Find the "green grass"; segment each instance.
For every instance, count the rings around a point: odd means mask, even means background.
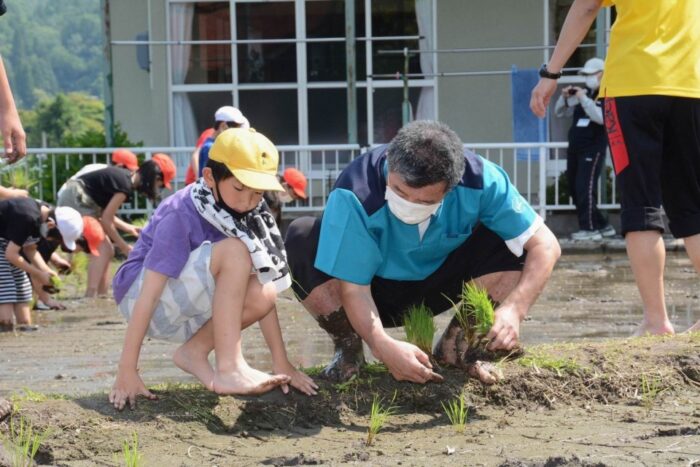
[[[450,401],[446,404],[441,402],[442,407],[451,423],[457,433],[463,433],[465,429],[468,418],[468,408],[466,404],[464,394],[460,394],[458,398]]]
[[[376,376],[383,374],[387,374],[388,370],[384,363],[378,361],[374,361],[376,362],[372,362],[365,364],[360,371],[369,375]]]
[[[661,376],[657,374],[653,375],[644,373],[641,376],[641,401],[643,406],[648,410],[652,408],[655,401],[659,395],[668,388],[663,387],[663,382]]]
[[[462,305],[458,309],[456,316],[462,327],[466,330],[470,329],[483,336],[487,334],[493,325],[495,318],[495,311],[486,289],[479,286],[473,282],[468,282],[464,284],[462,294]]]
[[[125,467],[138,467],[142,465],[142,461],[141,460],[142,456],[139,452],[138,438],[138,434],[135,432],[133,432],[131,440],[124,440],[122,448],[122,459],[124,463]]]
[[[432,354],[432,343],[434,335],[436,331],[436,327],[434,323],[432,312],[423,304],[412,306],[405,315],[404,320],[404,328],[406,335],[408,341],[430,355]]]
[[[46,432],[37,432],[32,425],[25,420],[21,415],[17,417],[13,415],[10,420],[10,428],[9,435],[11,463],[12,467],[26,467],[34,465],[34,459],[43,441],[46,436]]]
[[[382,405],[382,400],[375,393],[373,400],[370,413],[370,418],[366,442],[366,446],[371,446],[377,435],[391,415],[395,413],[398,407],[393,405],[397,394],[395,391],[392,399],[386,407]]]
[[[547,369],[555,372],[560,376],[564,373],[575,373],[582,369],[581,364],[570,358],[559,358],[548,355],[542,352],[533,352],[525,355],[517,360],[520,365],[537,369]]]

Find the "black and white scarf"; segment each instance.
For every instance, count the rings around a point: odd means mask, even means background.
[[[234,218],[217,204],[211,189],[199,178],[192,186],[190,196],[199,214],[218,230],[228,237],[236,237],[245,244],[249,251],[254,269],[261,284],[273,282],[279,293],[291,286],[291,280],[285,247],[278,227],[264,200],[252,211],[239,220]]]

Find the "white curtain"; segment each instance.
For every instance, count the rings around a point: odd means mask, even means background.
[[[187,93],[173,93],[173,110],[174,133],[173,142],[175,146],[194,146],[197,139],[197,127],[192,107]],[[194,10],[194,5],[186,3],[171,4],[170,27],[172,40],[191,41],[192,33]],[[191,44],[170,46],[171,54],[172,75],[173,84],[184,84],[188,70],[191,50]]]
[[[432,0],[416,0],[415,5],[418,29],[419,35],[425,37],[419,41],[419,48],[422,50],[430,50],[434,49],[432,25],[433,27],[432,14]],[[432,120],[436,119],[435,111],[434,92],[434,87],[422,87],[417,108],[415,115],[415,120]],[[433,60],[434,54],[430,53],[423,53],[420,56],[421,73],[428,75],[432,75],[435,71],[433,65]]]

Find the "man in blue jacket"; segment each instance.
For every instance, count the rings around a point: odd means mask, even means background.
[[[384,327],[402,326],[404,312],[412,305],[423,303],[436,314],[451,308],[451,301],[457,302],[464,281],[474,280],[485,288],[497,303],[495,322],[488,335],[490,350],[513,349],[518,343],[520,323],[543,288],[560,254],[557,240],[541,219],[517,191],[501,168],[464,149],[459,137],[446,125],[431,121],[416,121],[402,128],[389,145],[377,148],[353,161],[340,175],[329,197],[322,219],[299,218],[290,225],[285,241],[296,295],[333,340],[336,348],[335,358],[325,370],[325,376],[340,380],[350,377],[364,361],[362,339],[366,342],[375,356],[384,363],[396,379],[422,383],[442,379],[432,369],[428,356],[412,344],[391,338]],[[453,319],[434,350],[443,363],[460,366],[456,326]],[[485,382],[493,381],[478,363],[468,368],[470,373]]]

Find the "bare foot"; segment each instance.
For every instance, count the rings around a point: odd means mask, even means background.
[[[0,399],[0,421],[4,420],[5,418],[11,414],[12,410],[12,404],[7,399],[1,398]]]
[[[196,377],[208,390],[213,391],[213,382],[215,373],[208,360],[208,355],[200,353],[192,352],[185,344],[178,348],[173,355],[173,361],[177,367],[190,374]]]
[[[686,332],[700,332],[700,320],[698,320],[693,326],[689,328]]]
[[[221,395],[255,395],[262,394],[271,390],[276,387],[290,382],[291,378],[286,375],[271,375],[252,368],[246,365],[230,373],[215,373],[212,386],[213,391]]]
[[[641,323],[634,333],[632,337],[637,337],[649,335],[671,335],[675,334],[674,329],[671,323],[667,318],[664,322],[656,324],[649,323],[645,321]]]
[[[497,382],[502,379],[502,372],[493,364],[488,362],[476,361],[468,366],[467,371],[470,376],[477,379],[484,384],[489,385],[495,384]]]

